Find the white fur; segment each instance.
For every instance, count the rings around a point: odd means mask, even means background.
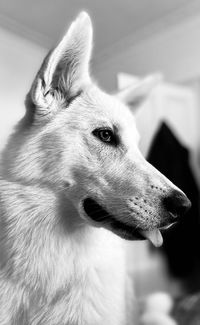
[[[122,239],[117,236],[135,238],[132,234],[135,228],[146,230],[158,229],[165,211],[161,204],[163,195],[167,195],[173,190],[179,190],[143,158],[137,147],[138,135],[135,125],[134,118],[126,106],[116,98],[101,91],[90,79],[88,67],[92,45],[92,28],[90,18],[84,13],[78,17],[56,49],[47,56],[34,81],[26,100],[26,115],[16,128],[2,156],[0,186],[0,255],[0,325],[125,325],[127,321],[126,299],[130,301],[126,294],[126,264]],[[116,223],[124,225],[115,227],[108,218],[102,223],[95,222],[86,213],[83,207],[83,202],[86,197],[93,197],[114,216]],[[92,132],[100,127],[115,128],[120,140],[120,145],[116,147],[102,142]],[[123,230],[128,226],[133,230]],[[136,88],[136,103],[138,93]]]

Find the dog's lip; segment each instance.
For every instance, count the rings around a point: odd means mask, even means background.
[[[155,247],[159,247],[163,244],[163,239],[160,231],[157,227],[151,230],[142,230],[141,228],[137,228],[132,225],[128,225],[117,219],[112,215],[105,210],[95,199],[88,197],[83,200],[83,207],[86,213],[95,223],[106,226],[121,237],[126,239],[133,240],[141,240],[148,239]]]
[[[171,223],[166,225],[159,228],[159,230],[164,231],[169,229],[178,223],[179,222],[175,221]]]

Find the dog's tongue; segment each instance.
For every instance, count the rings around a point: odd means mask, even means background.
[[[147,239],[156,247],[160,247],[162,245],[163,241],[163,239],[161,233],[158,229],[155,229],[147,231],[142,231],[141,234]]]

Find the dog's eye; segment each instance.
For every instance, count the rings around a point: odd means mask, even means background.
[[[93,134],[97,137],[103,142],[115,145],[117,145],[117,140],[116,136],[111,129],[107,128],[100,128],[95,130],[94,129]]]

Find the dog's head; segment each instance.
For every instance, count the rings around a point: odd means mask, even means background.
[[[29,182],[39,182],[48,184],[54,189],[63,192],[68,199],[72,201],[81,218],[95,226],[106,227],[123,238],[132,239],[139,239],[148,238],[156,245],[161,245],[162,239],[159,229],[165,228],[176,221],[176,217],[183,213],[190,205],[189,201],[183,193],[145,160],[138,149],[138,135],[135,124],[134,117],[126,105],[131,93],[131,99],[136,107],[144,99],[155,83],[154,78],[148,78],[127,90],[123,91],[117,96],[110,96],[98,88],[91,80],[89,72],[89,63],[92,46],[92,27],[90,19],[86,13],[82,13],[72,24],[67,33],[55,49],[49,53],[37,75],[26,100],[27,112],[19,127],[19,131],[14,137],[15,148],[10,148],[7,161],[12,161],[13,177]],[[15,152],[15,156],[9,157],[11,152]]]

